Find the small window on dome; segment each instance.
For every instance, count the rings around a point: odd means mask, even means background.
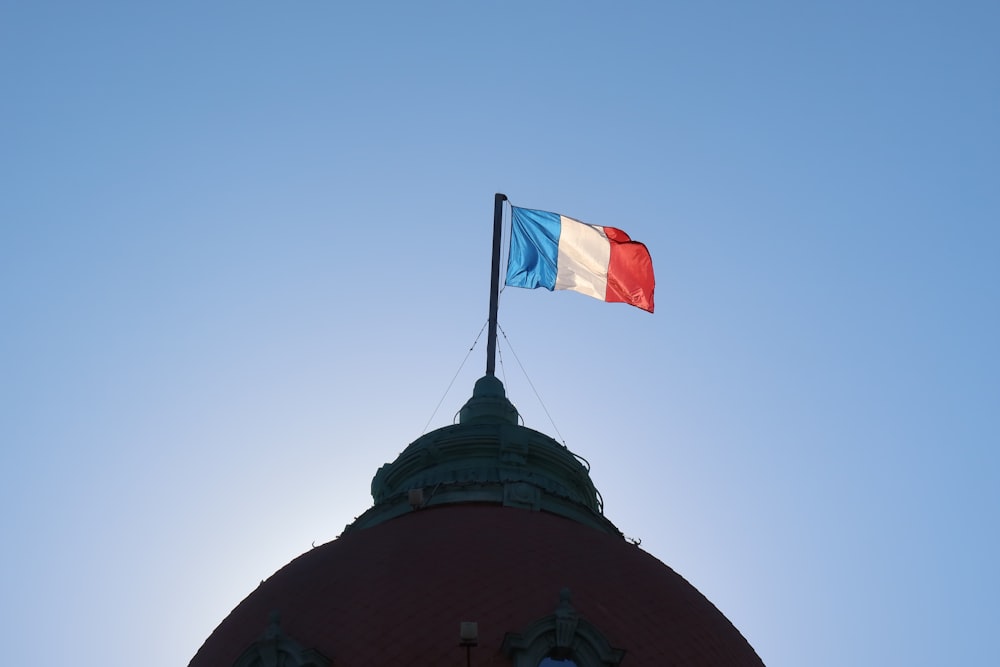
[[[624,656],[625,650],[612,647],[599,630],[577,614],[570,602],[571,592],[565,587],[559,594],[559,602],[554,613],[530,623],[520,632],[509,632],[505,634],[501,650],[512,662],[512,667],[618,667]]]

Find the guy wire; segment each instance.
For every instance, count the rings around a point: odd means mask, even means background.
[[[432,421],[444,400],[478,342],[483,332],[489,324],[488,319],[477,335],[473,343],[459,366],[429,418],[421,434],[426,433],[427,429]]]
[[[510,342],[504,330],[498,325],[498,329],[503,336],[513,355],[536,397],[543,409],[557,435],[564,446],[567,446],[565,440],[562,435],[537,390]]]

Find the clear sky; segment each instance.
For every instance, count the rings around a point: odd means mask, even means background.
[[[18,2],[0,1],[0,257],[0,631],[7,663],[183,666],[222,618],[262,580],[314,543],[328,542],[371,504],[370,477],[425,429],[449,424],[485,366],[483,339],[444,395],[487,316],[493,193],[505,192],[514,204],[623,228],[651,250],[657,274],[656,314],[568,293],[508,289],[501,297],[501,376],[529,426],[557,436],[590,462],[610,520],[694,584],[729,617],[770,666],[995,664],[1000,545],[1000,6],[995,2],[395,2]]]

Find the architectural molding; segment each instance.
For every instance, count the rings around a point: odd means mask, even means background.
[[[571,659],[579,667],[618,667],[626,651],[612,647],[599,630],[577,614],[570,601],[571,592],[565,587],[560,593],[560,600],[554,613],[530,623],[521,633],[506,633],[501,649],[515,667],[537,667],[544,658]]]
[[[260,639],[251,644],[233,664],[233,667],[333,667],[333,662],[314,649],[307,649],[286,634],[280,627],[280,615],[276,612],[271,612],[268,627]]]

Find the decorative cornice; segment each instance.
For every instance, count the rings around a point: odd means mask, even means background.
[[[460,412],[461,422],[426,434],[409,445],[394,462],[383,465],[372,480],[373,507],[354,522],[347,530],[372,526],[410,511],[448,504],[478,502],[552,512],[593,526],[616,535],[621,533],[604,517],[601,498],[581,460],[566,447],[540,432],[518,425],[517,411],[505,396],[502,383],[491,375],[477,381],[473,395]]]
[[[314,649],[307,649],[286,634],[280,627],[280,615],[274,610],[270,615],[268,627],[262,636],[248,647],[234,663],[232,667],[332,667],[332,661]]]
[[[514,667],[534,667],[547,657],[559,659],[570,659],[579,667],[618,667],[626,652],[613,647],[599,630],[577,614],[570,602],[571,593],[567,587],[560,590],[560,600],[554,613],[530,623],[521,633],[506,633],[500,650],[511,659]]]

